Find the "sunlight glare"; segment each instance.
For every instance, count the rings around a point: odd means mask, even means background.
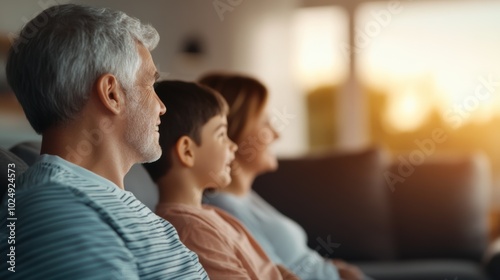
[[[400,131],[411,131],[416,129],[423,124],[429,115],[430,111],[430,107],[416,91],[412,89],[408,89],[398,93],[392,94],[392,98],[389,99],[388,107],[386,111],[385,122],[389,127],[390,129]]]

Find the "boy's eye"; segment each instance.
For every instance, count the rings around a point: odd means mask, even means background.
[[[221,131],[218,136],[221,137],[225,138],[226,136],[227,138],[227,132],[225,129]]]

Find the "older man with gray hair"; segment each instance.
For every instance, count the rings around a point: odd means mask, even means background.
[[[9,244],[4,229],[0,236],[0,252],[4,253],[14,249],[16,265],[0,270],[0,279],[205,279],[206,275],[196,255],[183,245],[171,224],[159,218],[130,193],[124,190],[123,179],[133,164],[158,160],[161,154],[158,129],[160,117],[167,109],[158,98],[153,87],[159,75],[149,52],[157,46],[159,36],[156,30],[121,12],[108,9],[86,7],[75,5],[60,5],[46,9],[24,27],[9,54],[7,65],[7,78],[33,128],[42,136],[41,155],[36,163],[18,178],[16,192],[16,231],[15,244]],[[1,211],[1,228],[6,229],[7,211]]]

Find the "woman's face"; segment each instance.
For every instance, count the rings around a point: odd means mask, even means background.
[[[234,169],[236,173],[238,168],[241,168],[256,175],[275,170],[278,167],[276,155],[271,151],[270,147],[280,136],[271,124],[269,112],[266,104],[260,111],[259,109],[257,113],[251,114],[246,123],[238,144],[238,150],[236,154],[236,162],[238,166]]]

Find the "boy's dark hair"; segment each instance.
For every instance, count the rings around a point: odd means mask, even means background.
[[[222,96],[216,91],[208,87],[193,82],[175,81],[162,81],[155,84],[155,91],[167,108],[166,113],[161,118],[161,123],[159,128],[160,134],[159,142],[162,149],[162,155],[158,161],[150,163],[143,164],[153,181],[156,181],[170,170],[172,166],[172,150],[179,139],[183,136],[189,136],[197,145],[201,145],[201,128],[214,116],[227,114],[228,110],[228,105]]]

